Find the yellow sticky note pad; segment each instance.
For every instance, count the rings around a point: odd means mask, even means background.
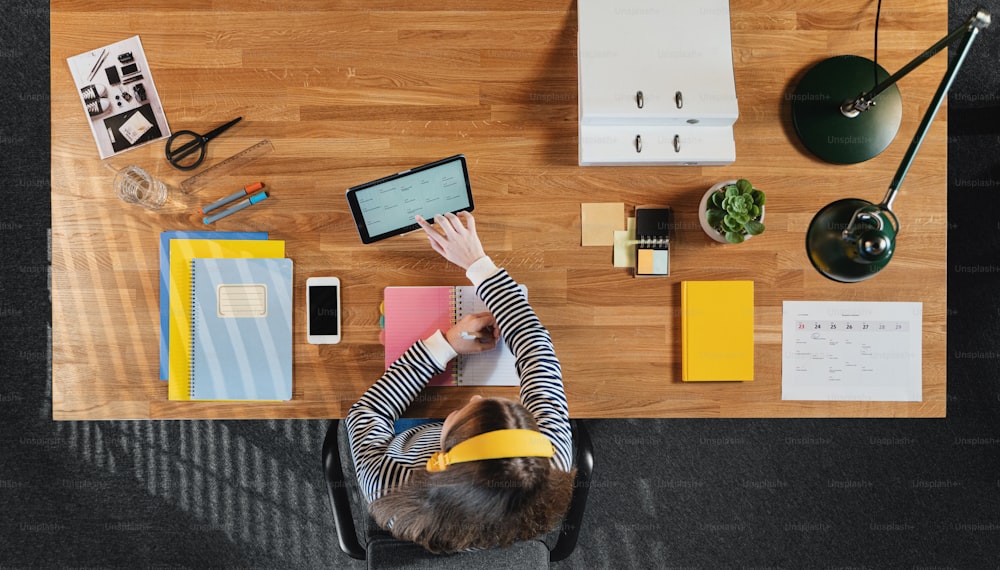
[[[613,262],[614,267],[633,268],[635,265],[635,217],[629,217],[626,221],[626,230],[622,231],[616,231],[613,233],[614,237]]]
[[[640,249],[637,252],[637,257],[636,272],[640,274],[654,274],[654,250]]]
[[[586,246],[614,246],[614,232],[625,230],[624,203],[581,203],[581,245]]]
[[[636,264],[635,273],[638,275],[669,275],[669,252],[666,250],[659,250],[638,248],[636,252]]]

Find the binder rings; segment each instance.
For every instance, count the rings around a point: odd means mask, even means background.
[[[169,308],[170,313],[168,350],[169,356],[168,379],[168,399],[173,400],[190,400],[191,314],[191,260],[195,258],[246,258],[250,257],[273,258],[284,258],[284,240],[200,240],[172,239],[170,243],[170,265]]]
[[[445,332],[465,315],[489,311],[472,286],[431,286],[427,287],[387,287],[384,294],[385,334],[385,365],[389,366],[416,341],[430,337],[437,329]],[[498,385],[515,386],[520,383],[515,366],[515,358],[501,336],[495,350],[472,355],[459,355],[444,372],[432,378],[428,385]],[[520,284],[522,294],[527,295],[527,288]]]
[[[752,281],[681,281],[682,381],[752,381],[754,376],[754,290]]]
[[[189,396],[191,400],[290,400],[292,396],[292,260],[284,258],[224,258],[220,259],[192,259],[191,266],[191,364]]]

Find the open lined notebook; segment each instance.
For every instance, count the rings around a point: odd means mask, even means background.
[[[438,330],[446,331],[465,315],[488,311],[487,307],[477,295],[474,286],[429,286],[425,287],[386,287],[384,297],[385,331],[385,363],[387,368],[415,342],[428,337]],[[429,385],[515,386],[520,383],[515,366],[515,358],[501,336],[496,349],[473,355],[459,355],[445,372],[432,378]],[[527,296],[526,286],[520,285],[522,293]]]

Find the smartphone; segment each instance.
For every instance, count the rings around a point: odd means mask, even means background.
[[[307,321],[308,343],[313,344],[336,344],[340,342],[341,338],[340,280],[336,277],[309,277],[307,281]]]

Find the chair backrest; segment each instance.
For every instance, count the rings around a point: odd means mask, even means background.
[[[366,559],[366,552],[358,539],[352,507],[351,493],[359,493],[357,478],[354,472],[353,461],[349,458],[344,462],[341,453],[341,447],[349,448],[349,445],[340,446],[338,441],[339,429],[344,422],[333,420],[329,426],[324,441],[322,451],[322,460],[325,479],[327,483],[328,495],[333,512],[336,531],[341,549],[352,558],[362,560]],[[350,470],[350,478],[345,472],[345,462]]]
[[[473,570],[478,569],[491,570],[508,568],[513,569],[541,569],[550,567],[550,552],[545,543],[537,539],[519,542],[505,548],[498,548],[443,555],[436,555],[428,552],[422,547],[414,543],[397,540],[393,538],[377,537],[368,543],[367,554],[368,568],[397,568],[439,570]]]
[[[587,500],[591,483],[594,461],[592,442],[584,423],[576,420],[571,420],[574,448],[574,466],[576,470],[573,492],[571,502],[560,528],[558,539],[550,553],[550,561],[555,562],[561,561],[570,555],[575,548],[586,509]]]
[[[583,518],[593,467],[593,454],[591,441],[583,423],[572,421],[574,442],[576,475],[571,503],[558,534],[550,537],[554,544],[551,548],[542,538],[520,542],[507,548],[482,550],[445,556],[430,554],[417,544],[397,540],[375,524],[361,495],[352,457],[345,422],[334,420],[328,428],[323,447],[323,465],[340,546],[343,551],[354,559],[367,560],[369,568],[493,568],[502,567],[525,568],[547,568],[550,562],[562,560],[571,554],[575,547]]]

